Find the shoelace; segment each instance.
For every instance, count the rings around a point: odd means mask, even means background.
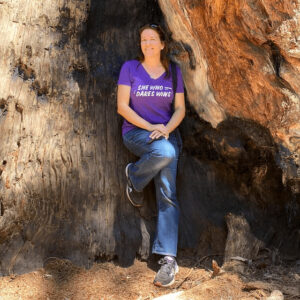
[[[162,265],[161,269],[162,269],[168,273],[168,274],[171,273],[171,272],[174,262],[175,261],[164,258],[161,258],[158,262],[158,264]]]

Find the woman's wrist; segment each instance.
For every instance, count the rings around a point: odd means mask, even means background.
[[[153,130],[153,125],[147,121],[146,120],[147,124],[145,129],[148,131],[153,131],[154,129]]]
[[[167,133],[170,134],[172,130],[171,131],[170,125],[169,127],[167,123],[166,127]]]

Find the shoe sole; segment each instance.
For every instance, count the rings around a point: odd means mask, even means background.
[[[163,284],[159,282],[155,282],[154,285],[160,287],[168,287],[174,284],[175,280],[175,277],[170,283],[163,285]]]
[[[131,204],[135,207],[142,207],[142,205],[136,204],[133,202],[129,194],[129,188],[130,188],[127,182],[126,187],[126,193],[127,197]],[[125,173],[127,181],[128,182],[129,180],[128,173],[128,169],[131,164],[130,162],[126,167],[125,169]]]
[[[175,277],[176,276],[174,276],[173,280],[169,283],[164,285],[160,282],[154,282],[154,285],[160,287],[168,287],[174,284],[175,280]],[[179,270],[179,268],[177,264],[175,271],[175,275],[180,271]]]
[[[131,204],[135,207],[142,207],[142,205],[136,204],[131,200],[128,189],[130,188],[127,183],[126,189],[126,193],[127,197]]]
[[[128,169],[131,164],[130,162],[129,165],[128,163],[125,169],[125,174],[128,181]]]

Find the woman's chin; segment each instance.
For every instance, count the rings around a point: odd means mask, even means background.
[[[153,52],[155,51],[148,51],[143,53],[145,58],[149,57],[153,57],[158,56],[159,58],[160,54],[158,53]]]

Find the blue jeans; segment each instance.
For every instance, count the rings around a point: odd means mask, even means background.
[[[145,186],[154,178],[156,193],[156,197],[158,212],[157,226],[152,252],[158,254],[176,256],[177,252],[178,233],[179,211],[178,203],[176,197],[176,183],[177,165],[179,153],[179,149],[176,137],[174,133],[170,134],[169,139],[154,140],[151,144],[148,143],[150,132],[139,128],[136,128],[123,135],[123,141],[126,147],[134,154],[140,157],[138,161],[130,165],[128,172],[133,186],[137,191],[142,191]]]

